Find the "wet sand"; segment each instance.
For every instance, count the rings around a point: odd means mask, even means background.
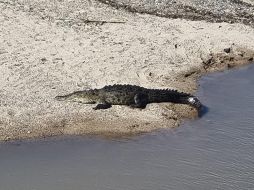
[[[208,72],[230,68],[253,61],[254,53],[253,9],[250,5],[246,10],[251,16],[247,19],[236,12],[237,18],[233,17],[233,23],[229,20],[212,20],[205,17],[198,19],[192,18],[185,20],[177,14],[175,19],[146,14],[134,13],[122,6],[118,7],[94,1],[61,1],[39,0],[31,1],[13,0],[7,1],[0,1],[0,140],[7,140],[62,135],[91,134],[115,136],[141,133],[163,128],[177,127],[183,118],[196,118],[195,110],[185,105],[161,104],[149,104],[145,110],[134,110],[125,106],[114,106],[110,109],[94,111],[91,105],[55,101],[54,96],[70,93],[74,91],[100,87],[111,84],[133,84],[151,88],[172,88],[191,93],[197,89],[196,80],[199,76]],[[234,1],[231,6],[243,7],[247,4]],[[228,54],[223,50],[227,48],[231,48]]]

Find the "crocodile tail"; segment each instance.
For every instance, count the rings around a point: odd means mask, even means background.
[[[182,101],[182,103],[190,105],[198,109],[198,110],[202,107],[202,103],[200,101],[197,97],[192,95],[188,93],[180,92],[176,90],[173,90],[174,93],[178,94],[179,98],[180,96],[180,101]]]
[[[194,96],[189,96],[187,99],[187,104],[188,104],[194,107],[199,110],[202,108],[202,104],[198,98]]]

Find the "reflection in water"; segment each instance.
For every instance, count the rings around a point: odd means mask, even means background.
[[[205,105],[202,105],[201,109],[198,111],[198,117],[202,118],[200,117],[202,117],[209,112],[209,108]]]
[[[203,103],[209,108],[209,112],[199,119],[194,121],[189,121],[177,129],[165,130],[144,135],[129,139],[115,140],[106,140],[95,138],[83,137],[43,141],[0,144],[0,190],[42,190],[49,189],[53,190],[86,189],[131,190],[196,189],[204,190],[217,189],[254,189],[254,120],[253,116],[254,104],[254,65],[236,70],[213,74],[203,77],[200,82],[201,86],[199,90],[198,95]]]

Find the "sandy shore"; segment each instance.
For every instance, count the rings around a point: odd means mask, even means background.
[[[90,0],[85,1],[17,0],[2,0],[0,6],[0,140],[4,140],[74,134],[127,135],[150,131],[162,128],[169,128],[178,126],[182,118],[191,118],[196,116],[195,110],[185,105],[161,104],[149,104],[146,109],[140,111],[123,106],[114,106],[110,109],[94,111],[91,105],[55,101],[54,96],[70,93],[74,91],[92,88],[99,88],[109,84],[133,84],[151,88],[172,88],[191,93],[195,93],[196,88],[196,79],[202,74],[220,69],[224,69],[252,62],[254,55],[254,28],[250,18],[250,24],[243,23],[236,19],[234,24],[223,22],[215,23],[199,20],[170,19],[153,15],[133,13],[125,10],[120,7],[116,8],[106,4]],[[224,52],[224,48],[231,48],[229,53]],[[249,5],[254,1],[248,0]]]

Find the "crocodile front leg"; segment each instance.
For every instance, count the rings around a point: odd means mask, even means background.
[[[104,103],[100,103],[96,105],[97,106],[93,108],[94,110],[103,109],[107,109],[111,107],[112,107],[112,105],[106,102],[102,102]]]
[[[147,95],[142,93],[139,93],[134,96],[134,100],[135,104],[130,105],[130,107],[135,108],[137,108],[144,109],[148,103],[148,97]]]

